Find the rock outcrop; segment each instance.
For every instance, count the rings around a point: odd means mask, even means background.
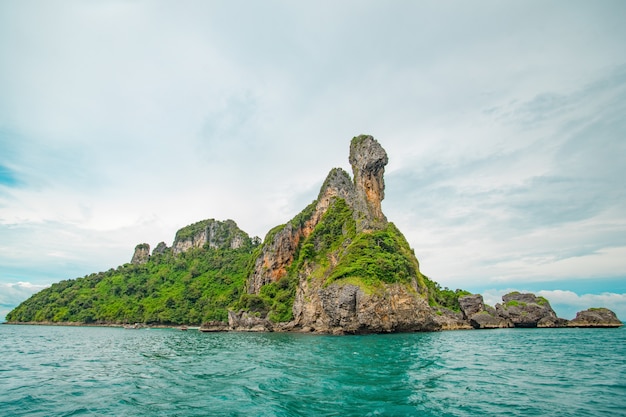
[[[158,255],[162,255],[163,254],[169,249],[165,243],[166,242],[161,242],[157,244],[157,246],[153,249],[152,254],[152,256]]]
[[[198,329],[202,332],[225,332],[231,330],[228,324],[224,322],[220,321],[208,321],[210,322],[203,323],[201,327]]]
[[[318,255],[300,261],[299,269],[291,279],[297,280],[293,310],[293,320],[288,327],[294,330],[327,333],[358,333],[441,330],[443,323],[435,319],[435,314],[428,304],[417,260],[398,230],[393,227],[393,233],[401,240],[387,240],[385,244],[394,246],[390,251],[404,253],[399,258],[408,272],[387,284],[376,285],[375,290],[351,282],[333,281],[340,264],[350,251],[352,239],[377,231],[385,231],[390,227],[381,209],[381,202],[384,197],[384,168],[388,161],[387,153],[373,137],[364,135],[352,138],[349,161],[353,168],[354,180],[343,169],[335,168],[329,173],[315,201],[288,223],[269,232],[248,281],[247,290],[249,294],[259,294],[264,286],[287,278],[294,263],[301,254],[304,241],[308,242],[306,250]],[[330,211],[336,223],[332,226],[321,222]],[[348,218],[338,219],[346,210],[350,213]],[[233,322],[241,322],[238,316],[233,315]],[[327,241],[334,232],[335,241]],[[319,236],[312,235],[317,229]],[[352,270],[347,266],[348,273]]]
[[[350,160],[355,175],[354,182],[346,171],[340,168],[332,169],[325,180],[316,200],[293,220],[269,232],[265,239],[261,254],[256,260],[254,270],[248,282],[248,292],[257,295],[262,286],[279,280],[286,275],[287,269],[292,263],[301,241],[309,236],[328,209],[334,199],[341,198],[351,207],[359,231],[383,227],[386,223],[386,218],[382,213],[381,202],[384,197],[384,168],[388,161],[387,154],[378,142],[371,136],[362,135],[354,138],[351,143]]]
[[[387,286],[384,290],[377,294],[367,294],[357,286],[349,284],[336,284],[323,288],[317,287],[315,282],[310,283],[306,280],[301,280],[300,285],[306,288],[299,288],[294,305],[294,328],[307,332],[344,334],[403,332],[430,331],[441,330],[442,325],[436,321],[430,308],[425,298],[409,290],[405,285],[397,284]]]
[[[173,254],[178,254],[186,251],[192,248],[200,248],[207,246],[213,249],[224,248],[236,249],[242,247],[247,238],[247,234],[239,229],[233,220],[227,220],[223,222],[212,219],[208,219],[193,224],[181,229],[177,232],[172,247]]]
[[[146,243],[143,243],[136,245],[133,256],[131,260],[131,264],[145,264],[148,260],[150,256],[150,245]]]
[[[574,327],[619,327],[624,324],[619,320],[614,312],[606,308],[591,308],[586,310],[578,312],[575,318],[569,322],[569,326]]]
[[[498,315],[493,307],[487,306],[484,303],[482,295],[478,294],[464,296],[459,298],[459,302],[462,314],[464,319],[469,321],[472,328],[481,329],[488,329],[513,327],[513,323],[507,318],[501,317]]]
[[[357,205],[355,208],[358,213],[363,215],[363,219],[356,225],[364,230],[377,227],[379,223],[386,223],[386,218],[382,212],[381,203],[384,198],[384,169],[388,162],[388,157],[385,151],[382,147],[373,137],[363,135],[353,139],[351,143],[349,159],[353,171]]]
[[[559,319],[547,300],[542,297],[537,297],[533,294],[527,293],[512,292],[503,296],[503,304],[496,304],[496,312],[498,316],[510,320],[515,327],[558,327]]]
[[[473,328],[467,319],[465,319],[463,313],[454,311],[446,308],[441,307],[436,309],[434,318],[441,328],[441,330],[469,330]]]
[[[234,312],[229,310],[228,315],[228,322],[229,330],[235,331],[256,332],[266,332],[273,331],[273,324],[268,319],[255,316],[244,311]]]

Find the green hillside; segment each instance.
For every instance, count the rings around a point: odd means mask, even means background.
[[[111,324],[115,323],[180,324],[199,324],[206,321],[227,319],[227,308],[239,299],[243,290],[255,246],[249,237],[244,246],[237,249],[221,248],[212,249],[207,247],[194,249],[175,255],[168,249],[163,254],[151,256],[145,264],[126,264],[106,272],[95,273],[78,279],[62,281],[34,295],[9,313],[5,319],[9,322],[70,322]]]

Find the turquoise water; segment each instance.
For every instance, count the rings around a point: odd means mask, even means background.
[[[517,329],[339,337],[289,334],[204,333],[166,329],[127,330],[115,328],[20,326],[2,325],[0,329],[0,416],[7,416],[338,416],[622,416],[626,415],[626,329]]]

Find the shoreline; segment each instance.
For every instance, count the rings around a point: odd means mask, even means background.
[[[95,327],[118,328],[131,330],[152,329],[166,329],[198,331],[204,333],[288,333],[301,334],[324,335],[352,335],[385,334],[420,333],[430,333],[466,330],[490,331],[498,328],[485,328],[479,329],[471,327],[444,328],[432,331],[390,332],[373,332],[353,333],[347,332],[339,333],[317,332],[313,331],[278,328],[270,330],[241,330],[231,329],[213,330],[209,328],[204,328],[200,325],[189,325],[183,324],[171,325],[159,324],[155,325],[141,324],[137,327],[129,324],[107,323],[54,322],[10,322],[6,321],[0,323],[0,325],[27,326],[45,326],[68,327]],[[509,327],[504,329],[560,329],[567,328],[596,329],[619,328],[624,326],[623,322],[620,324],[602,324],[592,325],[588,324],[570,325],[555,327]]]

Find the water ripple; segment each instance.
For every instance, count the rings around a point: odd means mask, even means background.
[[[626,329],[507,329],[481,332],[467,331],[437,333],[340,337],[290,334],[206,334],[165,329],[130,331],[121,329],[23,326],[0,326],[0,411],[7,416],[294,416],[406,416],[465,416],[488,415],[528,416],[623,416],[626,409]]]

